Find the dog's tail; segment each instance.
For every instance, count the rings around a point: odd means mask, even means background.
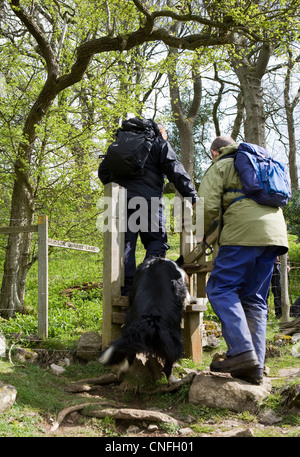
[[[128,351],[121,347],[118,340],[117,344],[113,343],[105,350],[100,354],[98,359],[99,363],[106,365],[119,365],[119,377],[122,373],[126,373],[129,369],[130,363],[128,359]]]
[[[101,364],[108,365],[113,365],[121,363],[127,356],[127,350],[123,349],[122,349],[119,344],[112,343],[107,349],[100,353],[98,360]]]
[[[134,358],[135,354],[140,352],[144,352],[145,347],[138,341],[129,341],[124,338],[120,338],[112,343],[108,348],[101,352],[98,359],[99,363],[106,365],[116,365],[122,363],[125,359],[129,359]]]
[[[151,354],[156,353],[155,346],[155,342],[157,339],[157,323],[155,318],[154,320],[152,315],[151,317],[146,317],[142,319],[134,321],[134,324],[129,325],[124,331],[123,335],[113,343],[99,355],[98,361],[102,364],[109,365],[116,365],[122,363],[126,359],[130,359],[138,353]]]

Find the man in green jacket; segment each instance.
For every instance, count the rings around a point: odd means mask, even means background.
[[[262,382],[264,365],[267,315],[267,298],[271,280],[274,262],[277,256],[287,252],[288,246],[286,225],[281,208],[260,205],[248,197],[233,202],[238,195],[237,190],[243,188],[238,173],[235,169],[233,157],[225,157],[234,154],[238,146],[231,137],[216,137],[211,146],[212,164],[206,172],[199,187],[198,195],[204,198],[204,232],[206,233],[214,220],[219,220],[219,251],[207,284],[207,295],[212,306],[222,325],[222,332],[228,347],[225,360],[213,362],[210,367],[211,371],[231,373],[231,375],[258,385]],[[225,193],[226,189],[233,190]]]

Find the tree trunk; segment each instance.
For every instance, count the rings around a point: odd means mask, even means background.
[[[0,296],[0,307],[1,313],[5,318],[13,317],[16,312],[21,312],[23,308],[25,292],[25,286],[26,278],[29,266],[29,261],[32,233],[11,233],[8,238],[4,267],[4,272]],[[20,163],[16,165],[16,177],[13,190],[11,205],[11,219],[10,226],[25,226],[32,225],[34,213],[34,203],[32,189],[30,185],[25,172],[17,169]]]
[[[245,69],[238,69],[237,72],[238,77],[241,84],[241,88],[243,96],[245,111],[246,115],[244,120],[245,124],[244,125],[245,141],[251,143],[258,144],[263,147],[266,147],[265,140],[265,119],[263,99],[263,92],[260,78],[256,78],[246,67]]]
[[[233,125],[231,135],[232,138],[237,141],[237,138],[240,132],[244,119],[244,103],[242,94],[240,92],[237,98],[237,112]]]
[[[33,224],[35,209],[34,191],[30,179],[31,157],[34,143],[36,139],[36,128],[42,121],[46,113],[53,101],[56,95],[55,84],[55,78],[48,78],[34,105],[32,106],[25,123],[23,131],[23,136],[28,142],[20,143],[18,151],[18,155],[14,165],[15,169],[15,177],[11,203],[10,226],[29,226]],[[1,315],[8,317],[13,317],[15,313],[23,310],[25,292],[26,278],[29,267],[29,261],[32,237],[32,233],[21,233],[17,234],[9,234],[4,266],[4,271],[0,296],[0,307]]]
[[[188,174],[193,178],[194,172],[194,150],[193,127],[193,123],[188,120],[184,120],[183,122],[177,122],[177,126],[179,130],[180,143],[181,147],[181,162]]]
[[[257,144],[266,148],[265,121],[265,116],[263,100],[263,90],[261,82],[266,70],[268,63],[273,52],[273,47],[268,43],[264,43],[256,53],[251,52],[247,55],[245,40],[240,40],[236,45],[236,51],[235,56],[231,55],[231,63],[239,80],[245,108],[245,122],[244,127],[245,141]]]
[[[178,59],[177,57],[178,51],[177,49],[171,49],[170,54],[174,59],[174,69],[168,71],[169,86],[172,111],[174,115],[176,125],[179,131],[181,150],[181,162],[189,175],[193,178],[194,172],[194,147],[193,128],[198,111],[200,106],[202,94],[202,81],[197,69],[193,69],[193,87],[194,91],[192,103],[189,108],[189,112],[185,114],[182,105],[178,80],[176,74],[176,67]]]
[[[296,159],[296,155],[297,151],[296,147],[295,126],[293,112],[289,107],[286,107],[286,112],[288,132],[289,142],[289,172],[290,176],[291,186],[293,190],[298,190],[298,173]]]
[[[297,149],[296,148],[295,126],[294,115],[294,110],[300,98],[300,87],[293,101],[290,100],[290,94],[291,74],[294,64],[291,51],[289,51],[289,57],[287,69],[287,73],[285,79],[284,98],[284,102],[287,121],[288,134],[289,142],[289,170],[290,176],[291,186],[293,190],[298,190],[298,174],[296,158]]]

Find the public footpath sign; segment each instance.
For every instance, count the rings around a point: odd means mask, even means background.
[[[59,247],[83,251],[94,252],[96,253],[100,251],[99,247],[86,245],[71,242],[51,239],[48,238],[48,245],[50,246]]]

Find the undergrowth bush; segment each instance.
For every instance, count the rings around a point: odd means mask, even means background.
[[[296,190],[298,191],[293,191],[293,195],[288,205],[285,207],[284,212],[285,217],[287,222],[288,229],[290,233],[297,236],[298,242],[300,242],[300,190]]]

